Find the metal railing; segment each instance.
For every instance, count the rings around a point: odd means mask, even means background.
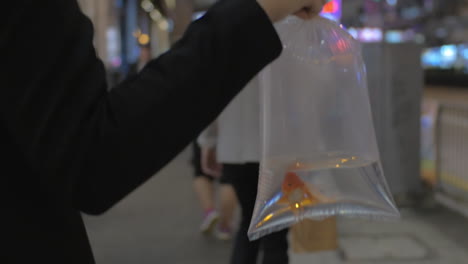
[[[439,107],[436,125],[436,175],[437,179],[436,188],[436,197],[439,202],[468,216],[468,106],[452,104],[440,104]]]

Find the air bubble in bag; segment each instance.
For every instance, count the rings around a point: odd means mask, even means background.
[[[322,219],[337,215],[343,216],[385,219],[396,219],[400,216],[392,197],[383,174],[372,118],[367,86],[367,77],[359,43],[336,23],[321,17],[306,21],[291,16],[275,26],[284,46],[283,52],[279,59],[269,66],[260,74],[262,97],[262,153],[258,193],[253,216],[248,234],[251,241],[268,234],[289,227],[305,218],[314,219]]]

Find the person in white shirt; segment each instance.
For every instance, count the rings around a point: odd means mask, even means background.
[[[257,191],[259,167],[260,129],[259,82],[257,78],[247,85],[244,89],[228,106],[222,113],[214,124],[210,125],[198,138],[198,142],[202,148],[202,168],[209,175],[220,175],[223,180],[232,184],[236,193],[241,209],[241,223],[234,244],[234,249],[231,256],[230,264],[255,264],[261,248],[263,253],[262,262],[266,264],[288,264],[288,255],[287,230],[268,235],[257,241],[250,242],[248,238],[247,233],[254,207]],[[218,163],[222,164],[221,168]]]

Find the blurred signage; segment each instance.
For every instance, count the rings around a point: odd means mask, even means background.
[[[456,45],[452,44],[450,45],[445,45],[437,47],[426,48],[423,52],[422,57],[422,64],[424,69],[462,69],[466,73],[468,73],[468,44],[462,44]]]
[[[382,42],[383,38],[383,33],[382,29],[378,28],[373,28],[370,27],[366,28],[349,28],[348,31],[354,38],[362,42],[368,42],[366,43],[375,42]]]

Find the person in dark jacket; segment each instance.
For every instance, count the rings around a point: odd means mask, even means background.
[[[136,76],[123,82],[108,92],[103,63],[97,58],[93,45],[93,29],[90,20],[82,14],[76,0],[16,0],[2,2],[0,21],[1,83],[0,110],[0,130],[1,206],[0,225],[2,229],[0,256],[2,264],[33,263],[87,264],[95,263],[80,212],[95,215],[103,213],[147,180],[171,160],[207,126],[252,77],[280,54],[282,45],[271,23],[295,12],[302,17],[313,16],[323,4],[322,0],[254,0],[220,1],[201,19],[193,23],[184,36],[169,52],[152,61]]]

